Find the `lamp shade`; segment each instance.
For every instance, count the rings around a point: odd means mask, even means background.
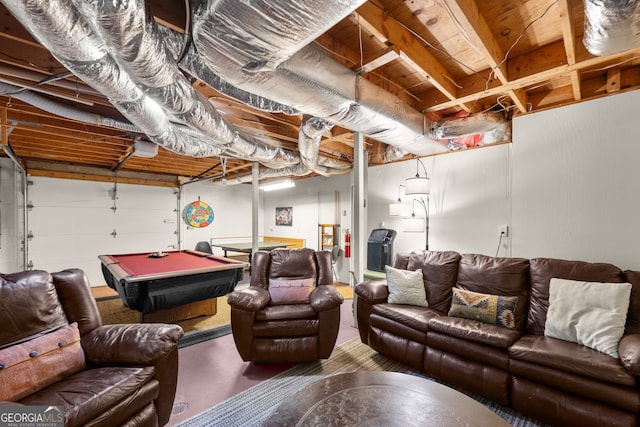
[[[426,195],[430,194],[430,179],[426,177],[421,177],[417,176],[405,179],[405,194],[415,194]]]
[[[391,216],[406,217],[411,215],[411,204],[407,202],[396,202],[389,204],[389,215]]]
[[[425,232],[426,223],[425,218],[416,217],[404,218],[403,231],[408,232]]]

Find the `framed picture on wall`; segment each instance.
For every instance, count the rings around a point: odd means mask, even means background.
[[[292,226],[293,216],[292,218],[293,208],[291,207],[276,207],[275,225],[280,226]]]

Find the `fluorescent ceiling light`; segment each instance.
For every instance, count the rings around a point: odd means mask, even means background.
[[[260,185],[260,189],[264,190],[265,191],[271,191],[283,189],[288,188],[295,187],[295,183],[292,179],[288,179],[283,181],[272,182]]]

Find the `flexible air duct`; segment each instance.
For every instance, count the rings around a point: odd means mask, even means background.
[[[2,1],[23,24],[62,64],[92,87],[107,96],[112,104],[135,125],[136,131],[146,133],[151,140],[176,153],[196,157],[227,155],[278,166],[300,164],[298,153],[278,147],[275,142],[270,145],[258,141],[226,122],[210,103],[196,92],[177,68],[177,54],[182,50],[179,37],[167,36],[168,30],[159,30],[155,22],[146,16],[144,4],[137,2],[99,2],[91,3],[76,1],[77,9],[70,0],[38,1],[27,4],[14,0]],[[339,172],[349,165],[342,161]],[[331,165],[324,169],[332,172]]]
[[[636,0],[584,0],[585,18],[585,29],[583,42],[588,51],[594,55],[609,55],[640,47],[640,2]]]
[[[193,35],[194,47],[187,52],[186,58],[180,65],[186,71],[212,85],[217,83],[206,79],[206,73],[212,73],[241,90],[276,102],[302,112],[361,133],[416,155],[425,155],[446,151],[446,146],[425,136],[423,114],[413,109],[395,96],[360,77],[353,71],[326,56],[320,49],[307,43],[317,36],[319,26],[314,19],[321,18],[324,26],[320,32],[325,31],[337,21],[329,21],[333,17],[342,17],[363,2],[340,2],[325,0],[319,4],[300,1],[282,2],[277,14],[272,11],[273,3],[256,2],[251,4],[232,0],[212,1],[202,0],[193,5]]]

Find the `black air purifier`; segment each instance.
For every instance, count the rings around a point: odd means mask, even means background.
[[[373,271],[383,272],[386,265],[392,265],[393,259],[393,242],[397,233],[395,230],[387,229],[373,229],[368,240],[367,263],[367,269]]]

